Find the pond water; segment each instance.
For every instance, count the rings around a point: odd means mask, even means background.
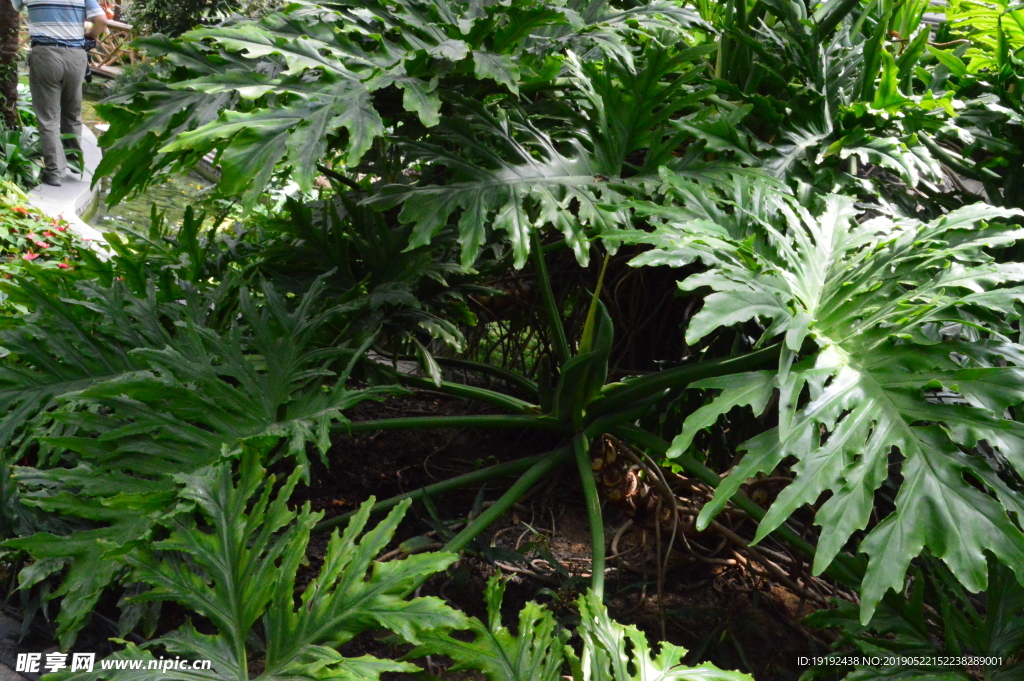
[[[187,206],[196,204],[211,184],[203,178],[195,174],[184,176],[169,176],[147,189],[145,195],[124,201],[114,206],[108,206],[102,201],[87,222],[101,231],[115,231],[120,227],[146,230],[151,222],[151,211],[153,206],[164,215],[168,225],[175,226],[182,222]],[[82,122],[88,126],[99,136],[105,128],[104,121],[94,112],[97,100],[87,97],[83,102]],[[107,195],[103,190],[101,197]]]
[[[172,176],[149,187],[143,196],[128,200],[113,206],[101,203],[87,222],[101,231],[110,230],[116,231],[120,227],[130,227],[136,230],[149,228],[151,220],[151,208],[155,205],[158,212],[163,212],[168,225],[174,226],[182,222],[186,208],[197,203],[204,191],[211,185],[199,176],[191,174],[186,176]]]

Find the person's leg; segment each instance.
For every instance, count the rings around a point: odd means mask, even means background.
[[[81,130],[82,90],[84,78],[88,67],[88,53],[84,50],[75,49],[71,50],[63,50],[64,68],[64,75],[61,96],[61,102],[60,131],[62,135],[73,135],[73,138],[62,138],[64,150],[75,150],[77,158],[80,163],[84,161],[81,155]]]
[[[33,108],[36,117],[45,166],[43,180],[59,181],[66,169],[66,162],[60,138],[61,116],[61,98],[64,67],[59,48],[41,46],[32,48],[29,57],[29,77]]]

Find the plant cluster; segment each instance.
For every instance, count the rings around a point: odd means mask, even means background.
[[[42,151],[37,129],[35,116],[32,108],[30,91],[27,85],[19,83],[17,87],[17,101],[14,109],[17,125],[0,129],[0,177],[12,182],[25,189],[30,189],[38,185],[41,172]]]
[[[5,280],[30,278],[34,268],[68,270],[74,270],[82,256],[81,252],[91,247],[68,230],[67,222],[59,218],[52,218],[29,206],[25,194],[18,186],[7,180],[0,179],[0,255],[0,275]]]
[[[190,0],[170,6],[166,3],[152,0],[127,0],[121,3],[121,20],[129,23],[145,34],[159,33],[171,36],[177,36],[202,24],[222,21],[228,17],[240,15],[252,18],[263,14],[281,4],[278,0]]]
[[[67,648],[104,598],[122,595],[119,634],[152,634],[160,603],[175,602],[200,619],[116,655],[132,657],[156,650],[213,659],[220,677],[376,678],[410,663],[344,656],[338,649],[356,633],[377,628],[495,679],[530,678],[739,678],[734,672],[679,666],[684,652],[665,642],[656,657],[639,631],[614,623],[603,608],[606,541],[600,489],[593,473],[600,442],[618,442],[659,495],[657,514],[670,538],[711,527],[728,507],[755,521],[754,545],[772,534],[856,599],[811,620],[841,630],[840,643],[863,650],[969,651],[1005,659],[989,678],[1014,678],[1023,652],[1019,614],[994,604],[1019,601],[1024,577],[1024,465],[1021,225],[1018,60],[1023,41],[1016,7],[953,2],[941,28],[924,24],[925,0],[676,2],[395,0],[389,3],[332,1],[291,3],[276,13],[139,41],[157,65],[122,86],[100,109],[111,123],[100,173],[111,177],[111,201],[142,193],[163,173],[184,171],[212,154],[223,175],[217,190],[249,216],[230,229],[190,212],[176,232],[155,216],[151,230],[110,236],[111,256],[65,274],[46,270],[0,284],[18,309],[0,325],[0,448],[4,453],[2,525],[25,599],[41,609],[59,599],[58,637]],[[592,534],[591,590],[575,604],[583,622],[574,648],[546,609],[528,604],[514,634],[501,623],[499,582],[488,588],[489,622],[468,619],[435,600],[405,598],[559,467],[575,468]],[[332,434],[427,428],[480,428],[548,433],[551,451],[509,461],[326,520],[288,505],[294,487],[339,458]],[[512,474],[518,479],[435,552],[376,563],[410,500]],[[353,406],[423,387],[465,400],[466,414],[350,420]],[[668,315],[666,351],[636,361],[623,350],[631,318]],[[970,678],[971,670],[922,667],[882,671],[823,668],[852,678]],[[712,499],[698,511],[677,504],[661,466],[681,470]],[[318,576],[299,587],[297,575],[311,536],[346,524],[330,541]],[[674,318],[642,296],[623,295],[631,279],[684,303]],[[750,481],[766,477],[786,483],[771,499],[747,497]],[[281,486],[261,472],[265,465],[292,471]],[[370,515],[392,509],[386,520],[359,540]],[[280,208],[265,197],[290,187]]]

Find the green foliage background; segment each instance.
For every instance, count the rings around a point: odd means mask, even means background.
[[[14,308],[0,326],[0,447],[4,448],[3,524],[7,557],[30,604],[60,600],[57,635],[69,647],[106,594],[123,593],[120,634],[160,635],[118,656],[160,650],[215,659],[220,677],[376,678],[410,663],[343,656],[336,650],[348,637],[371,627],[388,628],[425,654],[441,653],[492,678],[552,678],[568,668],[576,678],[740,678],[716,668],[680,666],[685,652],[667,643],[653,656],[640,632],[612,622],[602,607],[606,540],[599,495],[591,470],[590,443],[610,436],[716,490],[694,522],[703,529],[730,503],[758,523],[754,544],[772,533],[858,598],[810,621],[840,630],[840,644],[866,651],[907,649],[1003,657],[987,678],[1015,678],[1022,655],[1019,613],[981,604],[974,592],[1017,603],[1024,581],[1022,402],[1021,117],[1017,70],[1024,41],[1017,7],[953,2],[940,28],[923,24],[924,0],[739,0],[727,3],[398,0],[389,3],[295,2],[275,11],[139,41],[152,62],[100,106],[111,126],[102,141],[111,202],[142,194],[161,176],[212,158],[221,171],[212,219],[189,210],[183,225],[110,235],[110,258],[87,258],[72,271],[16,272],[0,286]],[[287,505],[294,486],[311,479],[310,457],[332,462],[331,433],[442,427],[536,430],[558,440],[553,450],[440,484],[445,490],[514,471],[517,481],[436,552],[377,564],[409,500],[385,500],[329,522]],[[465,618],[438,602],[405,598],[557,467],[576,464],[593,547],[591,591],[576,603],[583,623],[573,650],[547,610],[527,605],[513,634],[500,619],[501,586],[490,584],[488,624]],[[629,364],[622,349],[629,319],[661,310],[618,292],[627,270],[664,296],[688,302],[661,349]],[[489,407],[486,413],[349,421],[352,406],[424,387]],[[882,670],[823,668],[808,673],[852,678],[969,678],[967,670],[921,665]],[[295,572],[311,536],[346,523],[331,541],[319,578],[296,595]],[[215,633],[147,627],[161,601],[176,602],[214,625]],[[789,481],[767,509],[744,496],[745,482],[762,474]],[[264,465],[291,468],[285,484],[263,476]],[[806,542],[792,526],[797,515],[816,527]],[[358,541],[372,513],[392,512]],[[490,378],[485,385],[460,379],[453,369]],[[422,371],[400,372],[396,360],[412,358]]]

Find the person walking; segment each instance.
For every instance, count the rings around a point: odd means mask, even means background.
[[[106,28],[107,17],[97,0],[10,0],[18,11],[27,8],[31,43],[31,49],[28,60],[30,89],[40,137],[45,167],[40,181],[59,187],[67,168],[66,150],[76,151],[81,159],[81,131],[82,85],[88,70],[88,51]],[[85,21],[91,21],[91,29],[85,30]],[[62,140],[62,135],[74,136]]]

